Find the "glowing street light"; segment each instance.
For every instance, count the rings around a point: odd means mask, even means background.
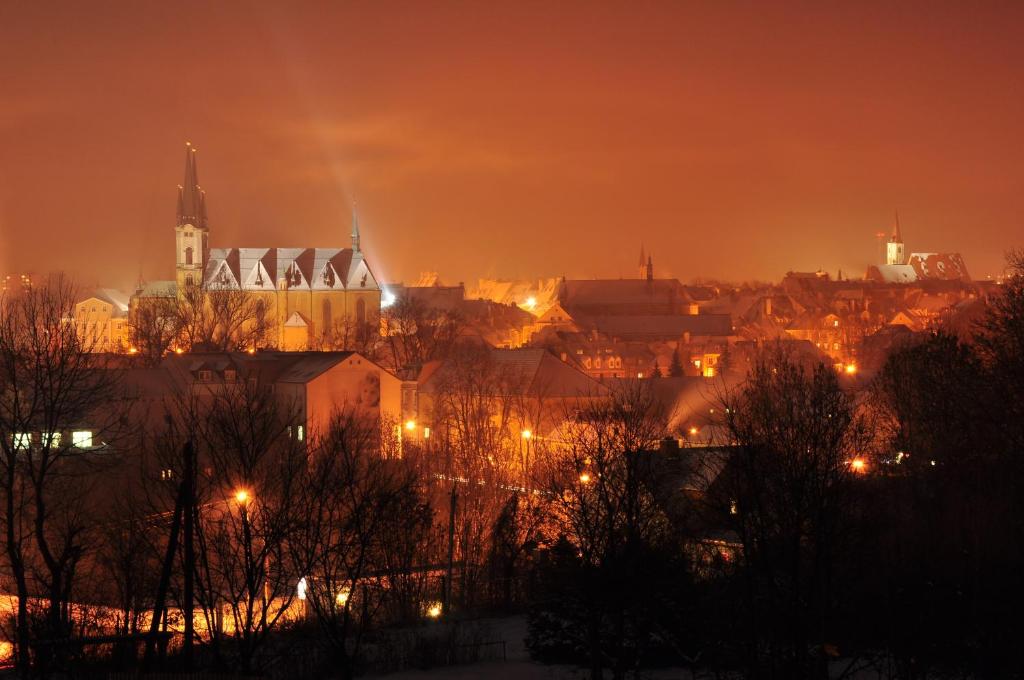
[[[846,364],[844,370],[846,374],[851,375],[856,374],[857,370],[858,370],[856,364],[850,363]]]
[[[850,463],[851,470],[858,474],[865,474],[867,467],[867,462],[862,458],[858,457],[853,459]]]
[[[691,436],[696,436],[699,432],[699,430],[697,426],[691,426],[688,431]]]
[[[416,424],[415,420],[410,420],[405,421],[405,429],[410,432],[415,430],[416,428]]]
[[[531,439],[533,435],[532,436],[532,431],[528,429],[524,429],[523,431],[522,429],[521,435],[522,439],[527,440]]]
[[[434,603],[431,603],[426,612],[428,617],[435,619],[439,618],[442,613],[442,605],[439,601]]]
[[[248,490],[239,488],[235,491],[233,496],[236,503],[243,505],[247,504],[250,499],[250,494]]]
[[[344,606],[348,601],[349,597],[349,593],[346,589],[338,592],[335,599],[337,604],[340,606]]]
[[[579,475],[579,481],[583,484],[587,484],[591,481],[591,477],[588,472],[584,472]]]

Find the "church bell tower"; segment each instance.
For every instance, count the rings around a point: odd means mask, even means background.
[[[186,143],[184,183],[178,187],[177,221],[175,229],[176,247],[176,279],[179,289],[191,285],[202,285],[204,273],[209,254],[208,233],[205,194],[198,182],[196,159],[196,149],[190,143]]]
[[[906,263],[905,252],[905,248],[901,232],[898,213],[896,212],[892,236],[887,244],[886,253],[886,265],[901,265]]]

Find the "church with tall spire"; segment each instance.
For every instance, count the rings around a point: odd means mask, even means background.
[[[175,234],[175,280],[139,288],[136,297],[182,295],[190,290],[215,291],[241,291],[262,300],[272,330],[266,346],[284,350],[337,349],[356,332],[375,332],[379,324],[381,290],[361,248],[358,216],[353,205],[349,247],[211,247],[205,192],[198,180],[197,149],[187,142],[183,183],[178,188]]]

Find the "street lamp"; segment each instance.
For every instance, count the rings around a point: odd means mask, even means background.
[[[243,488],[238,488],[240,489],[236,489],[233,496],[236,503],[245,506],[250,499],[250,495],[249,491]]]

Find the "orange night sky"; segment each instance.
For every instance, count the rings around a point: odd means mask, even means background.
[[[788,270],[839,269],[857,277],[877,255],[875,232],[888,228],[898,208],[909,251],[960,250],[975,278],[1001,273],[1003,251],[1022,244],[1024,201],[1024,3],[646,3],[395,3],[177,2],[8,2],[0,5],[0,261],[3,272],[68,270],[85,284],[130,288],[141,272],[150,280],[172,276],[175,199],[186,139],[198,146],[200,180],[208,194],[212,246],[347,246],[350,201],[358,200],[365,248],[380,279],[415,281],[420,270],[436,270],[449,284],[485,276],[634,276],[641,242],[653,253],[658,276],[777,279]]]

